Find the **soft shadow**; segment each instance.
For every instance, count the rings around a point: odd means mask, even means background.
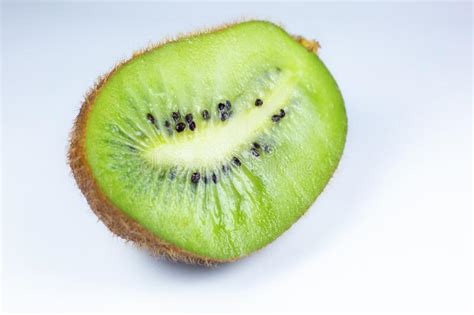
[[[190,279],[196,279],[214,277],[225,273],[229,273],[238,268],[242,261],[238,261],[233,263],[221,264],[210,266],[195,265],[172,261],[166,258],[154,256],[145,251],[135,247],[136,246],[131,246],[130,250],[134,252],[138,257],[139,260],[152,270],[156,271],[160,274],[165,273],[172,277],[178,278],[182,278],[188,281]]]

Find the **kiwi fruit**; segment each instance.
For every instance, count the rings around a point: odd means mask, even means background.
[[[73,126],[68,156],[73,175],[93,211],[113,233],[154,253],[181,262],[209,265],[233,261],[246,256],[270,243],[285,231],[304,214],[324,188],[337,167],[345,145],[347,121],[343,99],[334,79],[317,55],[318,43],[298,36],[292,36],[279,26],[265,21],[247,21],[181,37],[140,51],[100,78],[87,95]]]

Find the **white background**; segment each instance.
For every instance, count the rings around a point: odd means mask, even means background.
[[[101,311],[284,311],[470,311],[472,307],[472,4],[197,4],[91,4],[2,5],[2,282],[3,308],[8,311]],[[347,144],[340,166],[328,187],[306,215],[276,242],[246,259],[213,270],[176,264],[154,258],[113,236],[93,215],[75,184],[66,163],[68,134],[84,94],[97,77],[133,51],[168,36],[240,18],[254,17],[281,23],[292,33],[319,40],[322,46],[320,56],[338,81],[346,101],[349,123]]]

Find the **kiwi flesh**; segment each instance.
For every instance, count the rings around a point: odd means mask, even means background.
[[[343,99],[335,81],[317,55],[318,43],[289,35],[280,27],[265,21],[248,21],[186,36],[140,51],[99,79],[87,95],[72,130],[68,156],[71,169],[78,185],[94,212],[112,232],[158,255],[162,255],[176,261],[206,265],[233,261],[248,255],[270,243],[285,231],[304,214],[324,188],[337,167],[345,145],[347,122]]]

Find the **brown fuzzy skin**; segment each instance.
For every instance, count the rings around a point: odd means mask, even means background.
[[[309,40],[301,36],[295,35],[293,36],[294,40],[295,40],[303,46],[310,52],[317,54],[319,49],[321,48],[320,43],[314,40]]]
[[[177,247],[161,239],[147,230],[115,206],[99,188],[94,178],[86,157],[86,151],[85,142],[88,117],[96,97],[108,80],[119,68],[138,56],[160,47],[165,44],[204,33],[219,31],[235,24],[233,23],[210,29],[181,36],[176,39],[166,41],[159,44],[150,46],[133,54],[131,58],[116,65],[111,71],[100,78],[86,96],[71,132],[68,159],[74,178],[92,210],[111,232],[126,240],[134,242],[138,247],[147,249],[152,255],[163,256],[173,261],[206,266],[214,266],[221,263],[231,262],[243,257],[240,257],[224,260],[197,255]],[[300,36],[293,36],[294,39],[309,51],[316,53],[319,46],[318,42],[306,40]]]

